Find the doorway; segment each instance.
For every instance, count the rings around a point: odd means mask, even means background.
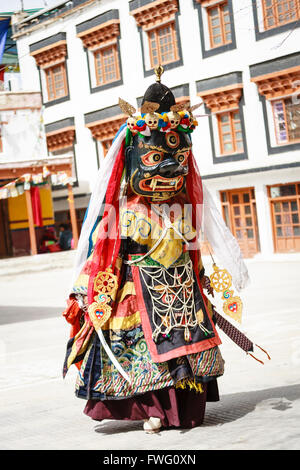
[[[5,258],[13,256],[11,235],[9,226],[8,205],[8,199],[1,199],[0,202],[0,258]]]
[[[260,251],[256,207],[255,195],[254,188],[249,188],[237,189],[233,190],[221,191],[221,198],[223,217],[228,227],[237,240],[243,255],[246,258],[250,258]]]

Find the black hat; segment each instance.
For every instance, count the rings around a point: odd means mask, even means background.
[[[171,106],[176,104],[175,98],[171,90],[166,86],[159,82],[156,82],[148,87],[145,93],[142,102],[142,106],[146,102],[150,102],[157,103],[160,105],[156,112],[161,113],[170,111]]]
[[[156,103],[160,105],[156,111],[159,113],[167,112],[170,111],[171,107],[176,104],[175,98],[171,90],[166,86],[161,83],[161,76],[164,71],[163,67],[160,65],[155,69],[156,79],[156,83],[149,86],[145,93],[142,102],[141,106],[146,102],[151,102]]]

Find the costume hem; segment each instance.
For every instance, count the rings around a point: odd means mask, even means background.
[[[140,397],[148,393],[153,393],[172,388],[176,387],[176,383],[179,382],[185,379],[180,379],[175,383],[167,385],[164,387],[158,389],[148,390],[144,392],[138,392],[131,395],[123,396],[117,396],[105,395],[105,393],[97,392],[93,391],[84,395],[79,390],[75,390],[75,396],[86,401],[90,400],[101,401],[117,401],[129,399],[133,399],[137,397]],[[214,375],[216,376],[211,376],[207,377],[203,376],[185,377],[188,379],[194,379],[196,384],[207,385],[223,375]]]

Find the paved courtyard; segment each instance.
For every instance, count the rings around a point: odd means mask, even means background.
[[[0,444],[1,450],[30,449],[71,449],[119,449],[123,450],[154,449],[182,450],[187,449],[244,450],[265,449],[300,449],[300,299],[299,278],[300,258],[296,256],[279,257],[276,261],[253,260],[247,261],[252,283],[241,294],[244,305],[243,321],[241,329],[249,338],[269,352],[270,362],[258,348],[254,353],[266,363],[260,364],[242,351],[221,332],[221,349],[225,362],[225,375],[219,379],[221,402],[208,404],[204,423],[201,427],[190,430],[168,430],[156,435],[144,435],[141,422],[93,421],[82,413],[85,402],[74,396],[75,366],[63,381],[61,374],[62,365],[69,328],[61,316],[70,280],[73,253],[44,255],[16,260],[0,260],[0,288],[1,292],[0,321]],[[205,263],[207,271],[211,272],[211,263],[209,259]],[[217,303],[220,313],[222,303]]]

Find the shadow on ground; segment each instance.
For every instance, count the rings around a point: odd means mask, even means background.
[[[267,389],[256,391],[225,395],[221,397],[220,402],[207,404],[206,412],[203,426],[214,426],[218,424],[223,424],[234,421],[241,418],[254,410],[258,404],[265,400],[278,399],[274,401],[274,409],[284,411],[290,407],[288,403],[300,398],[300,384],[287,386]]]
[[[112,420],[110,421],[106,421],[96,426],[94,429],[97,433],[102,433],[108,435],[112,435],[121,433],[125,433],[134,431],[138,431],[143,430],[143,422],[141,421],[116,421]]]
[[[204,421],[201,427],[207,427],[221,425],[240,419],[253,411],[259,403],[265,400],[275,399],[272,408],[283,412],[292,406],[288,403],[300,398],[300,385],[294,385],[261,390],[257,391],[238,393],[221,396],[220,402],[207,403]],[[143,423],[140,421],[112,421],[105,421],[94,428],[96,432],[108,435],[143,430]],[[190,431],[190,429],[181,429],[180,432],[185,433]]]
[[[29,321],[38,320],[56,317],[60,317],[62,314],[63,308],[55,307],[49,307],[23,306],[0,306],[0,325]]]

